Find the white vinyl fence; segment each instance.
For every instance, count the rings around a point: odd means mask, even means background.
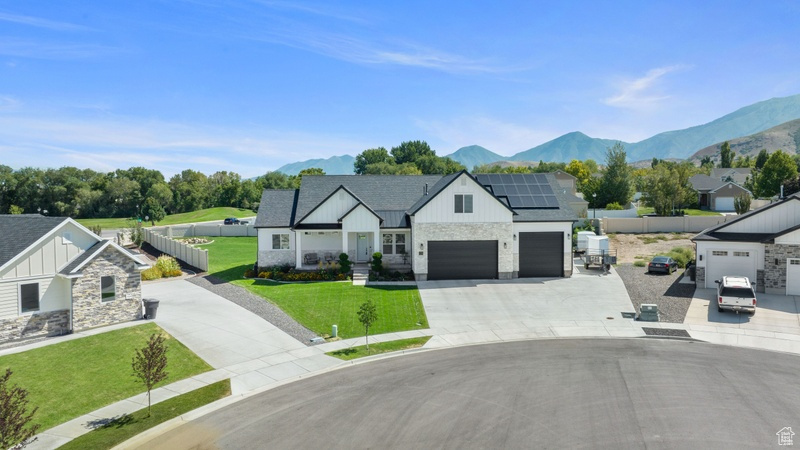
[[[208,271],[208,250],[198,249],[160,234],[156,231],[152,229],[144,229],[144,240],[158,250],[162,252],[170,255],[204,271]]]
[[[605,233],[648,233],[671,232],[690,232],[697,233],[715,225],[734,219],[739,216],[733,215],[729,215],[721,216],[693,216],[671,217],[654,217],[626,218],[602,218],[602,228]]]
[[[149,228],[164,236],[178,238],[204,236],[221,237],[253,237],[257,236],[257,231],[253,225],[229,225],[207,224],[188,224],[186,225],[177,225]]]

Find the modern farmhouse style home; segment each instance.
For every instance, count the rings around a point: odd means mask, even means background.
[[[573,224],[578,218],[568,202],[568,192],[560,186],[552,174],[470,174],[464,171],[455,174],[410,176],[396,175],[304,176],[298,190],[264,190],[255,226],[258,230],[258,266],[263,267],[286,264],[299,268],[314,269],[322,262],[336,260],[343,251],[356,263],[367,263],[374,252],[382,252],[385,266],[413,270],[417,280],[468,279],[509,279],[519,277],[567,277],[572,275],[571,241]]]
[[[140,271],[148,267],[126,250],[109,240],[104,240],[70,218],[35,215],[0,215],[0,342],[10,341],[34,337],[58,335],[100,326],[142,318],[141,287]]]
[[[705,230],[692,239],[696,243],[697,287],[716,288],[715,281],[725,276],[744,276],[756,282],[756,289],[760,292],[790,295],[800,295],[800,193],[786,197],[780,201],[742,215],[735,219],[718,225]]]

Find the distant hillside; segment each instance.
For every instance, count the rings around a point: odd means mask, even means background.
[[[800,118],[800,94],[787,97],[775,98],[750,105],[742,108],[706,124],[685,129],[661,133],[639,142],[626,146],[629,160],[639,160],[650,159],[655,156],[661,158],[688,158],[698,150],[719,142],[728,141],[760,132],[784,123]]]
[[[446,156],[464,165],[468,170],[472,170],[475,166],[494,162],[506,159],[507,158],[478,145],[470,145],[472,146],[463,147],[451,154]]]
[[[795,154],[800,153],[800,119],[787,122],[762,132],[739,138],[728,140],[732,150],[735,154],[740,155],[756,157],[760,150],[765,149],[771,153],[779,149],[791,154]],[[723,141],[704,148],[698,151],[689,158],[693,161],[698,161],[709,154],[716,163],[719,159],[719,155],[721,146]]]
[[[593,159],[598,162],[604,161],[607,147],[613,146],[617,141],[597,138],[592,138],[580,132],[572,132],[525,151],[516,154],[510,158],[513,161],[523,161],[568,162],[574,159],[582,160],[589,159]],[[628,144],[623,143],[627,149]]]
[[[321,168],[327,175],[344,175],[353,174],[355,157],[348,155],[342,155],[340,156],[334,156],[327,159],[312,159],[304,161],[287,164],[276,170],[289,175],[297,175],[301,170],[309,168]]]

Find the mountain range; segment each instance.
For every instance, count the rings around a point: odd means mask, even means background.
[[[800,119],[790,121],[764,131],[744,137],[728,140],[732,151],[738,155],[756,157],[760,150],[765,149],[770,153],[776,150],[780,149],[790,154],[796,154],[800,153]],[[689,159],[694,162],[700,161],[705,156],[711,156],[713,161],[718,162],[722,142],[717,143],[704,148],[693,154]]]
[[[792,125],[800,116],[800,94],[793,96],[769,99],[739,109],[708,123],[684,129],[664,132],[635,143],[621,142],[625,147],[630,162],[648,160],[654,157],[680,159],[694,158],[698,153],[711,154],[718,152],[721,141],[730,141],[732,149],[738,152],[737,147],[757,153],[762,147],[771,150],[781,148],[785,151],[797,150],[800,146],[796,123]],[[606,148],[615,144],[619,140],[594,138],[577,131],[567,134],[509,157],[505,157],[478,145],[463,147],[448,156],[470,169],[477,165],[503,161],[555,162],[591,159],[601,163],[605,160]],[[316,159],[288,164],[277,170],[292,175],[305,168],[319,167],[329,174],[352,174],[354,158],[348,154],[324,159]],[[763,132],[768,133],[755,138]]]

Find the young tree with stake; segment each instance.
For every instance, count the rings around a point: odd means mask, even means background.
[[[136,349],[132,362],[133,376],[137,377],[139,381],[143,383],[147,389],[148,405],[148,417],[150,416],[151,406],[151,391],[154,386],[161,381],[167,378],[168,374],[166,371],[167,361],[166,353],[168,348],[164,343],[165,339],[163,335],[154,333],[150,337],[148,342],[141,350]]]
[[[370,327],[378,318],[375,304],[371,300],[367,300],[367,301],[360,305],[358,312],[358,317],[361,324],[365,326],[366,348],[369,355],[369,351],[368,336]]]

